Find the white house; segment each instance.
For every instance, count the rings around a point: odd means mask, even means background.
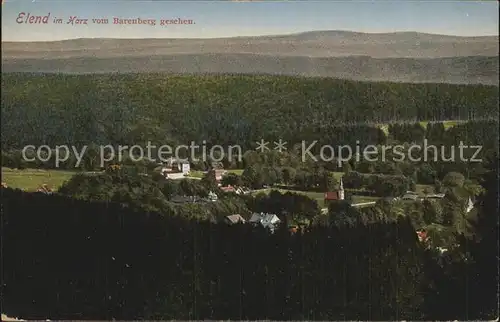
[[[260,213],[253,213],[251,217],[248,222],[251,223],[256,224],[260,224],[263,216],[263,213],[259,214]]]
[[[250,223],[255,224],[259,224],[263,226],[265,228],[269,228],[272,232],[278,226],[281,221],[278,216],[274,214],[264,213],[253,213],[249,221]]]
[[[343,185],[342,176],[340,179],[340,185],[338,193],[339,199],[340,200],[344,200],[345,198],[345,194]]]
[[[179,179],[183,179],[185,175],[184,173],[180,172],[170,172],[164,169],[162,169],[162,174],[168,179],[176,180]]]
[[[190,165],[187,159],[168,158],[166,164],[166,169],[169,169],[174,172],[180,172],[184,174],[189,174],[190,170]]]
[[[474,204],[471,199],[470,197],[468,200],[467,208],[466,209],[466,213],[468,213],[474,208]]]
[[[163,166],[160,171],[166,178],[171,179],[181,179],[185,177],[190,171],[190,165],[188,161],[186,160],[182,160],[173,158],[169,158]]]
[[[189,162],[186,161],[186,162],[181,163],[181,169],[180,169],[183,174],[189,174],[190,170],[190,166]]]
[[[274,214],[266,214],[262,220],[261,222],[262,226],[266,228],[270,228],[272,230],[282,221]]]
[[[239,195],[243,194],[247,194],[247,193],[243,187],[238,187],[235,192],[235,193]]]
[[[208,195],[208,199],[211,201],[217,201],[218,199],[217,193],[216,195],[214,192],[210,191]]]
[[[402,200],[409,200],[414,201],[418,200],[418,195],[410,193],[408,193],[401,197]]]
[[[432,199],[441,199],[445,197],[445,194],[443,193],[439,193],[441,194],[429,194],[425,196],[425,198]]]
[[[230,215],[225,217],[224,220],[225,223],[231,225],[240,223],[244,223],[246,222],[244,218],[241,215],[237,214],[233,214],[235,215]]]

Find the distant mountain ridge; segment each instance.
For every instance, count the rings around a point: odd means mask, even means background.
[[[47,42],[2,42],[2,68],[4,72],[35,72],[39,71],[76,73],[123,72],[145,72],[156,71],[178,73],[258,73],[335,77],[362,80],[380,80],[414,82],[438,82],[498,84],[498,57],[499,53],[498,36],[463,37],[410,32],[380,33],[366,33],[334,30],[305,32],[286,35],[201,39],[77,39]]]
[[[284,56],[328,57],[351,56],[369,56],[375,58],[432,58],[466,56],[497,56],[499,51],[498,36],[464,37],[439,35],[411,32],[381,33],[364,33],[345,31],[314,31],[285,35],[246,37],[199,39],[108,39],[101,38],[87,39],[83,38],[70,40],[43,42],[2,42],[2,59],[25,58],[49,58],[94,57],[101,58],[106,57],[193,54],[254,54]]]

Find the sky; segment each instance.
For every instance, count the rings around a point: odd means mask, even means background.
[[[45,41],[82,38],[207,38],[286,34],[317,30],[346,30],[364,32],[384,32],[413,31],[438,34],[466,36],[498,35],[499,18],[498,13],[499,1],[439,1],[435,0],[419,1],[400,0],[390,1],[379,0],[373,1],[310,1],[269,1],[245,2],[221,0],[211,1],[145,1],[123,0],[119,1],[101,0],[4,0],[2,7],[2,41]],[[17,23],[16,20],[21,12],[37,16],[49,16],[47,24],[35,24]],[[122,19],[156,19],[157,25],[123,25],[113,24],[114,17]],[[193,20],[194,24],[160,25],[160,20],[178,19]],[[67,24],[70,16],[76,16],[80,19],[88,19],[87,25],[81,24],[77,25]],[[105,25],[92,23],[92,18],[109,18],[109,24]],[[62,24],[54,23],[54,18],[62,19]]]

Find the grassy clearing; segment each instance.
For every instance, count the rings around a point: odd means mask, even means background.
[[[457,125],[461,123],[460,121],[444,121],[443,123],[445,130],[446,130]]]
[[[418,184],[416,186],[416,191],[415,191],[418,195],[423,197],[424,196],[427,194],[431,194],[435,192],[434,189],[434,187],[432,185]]]
[[[424,128],[425,129],[426,129],[429,122],[430,121],[422,121],[418,123]]]
[[[447,121],[442,121],[443,125],[445,129],[446,130],[457,125],[461,123],[463,123],[466,121],[462,121],[451,120]],[[418,123],[426,129],[428,124],[429,124],[429,121],[423,121]]]
[[[337,181],[339,181],[340,180],[343,175],[344,177],[344,172],[333,172],[332,170],[331,174],[332,173]]]
[[[231,169],[227,170],[228,172],[229,173],[233,173],[237,175],[242,175],[244,170],[245,169]]]
[[[292,190],[282,189],[273,189],[269,188],[271,189],[265,189],[254,191],[253,194],[265,193],[266,194],[270,193],[272,190],[276,190],[282,193],[283,194],[287,192],[295,193],[298,194],[302,194],[308,196],[308,197],[317,201],[319,206],[322,208],[324,207],[324,193],[319,192],[303,191]]]
[[[189,173],[189,177],[202,178],[203,178],[203,177],[205,173],[203,171],[195,170],[191,170]]]
[[[379,127],[387,137],[389,134],[389,126],[386,124],[382,125],[379,126]]]
[[[14,318],[6,316],[8,315],[3,314],[1,314],[1,321],[24,321],[26,320],[21,320]]]
[[[380,197],[368,196],[363,196],[356,195],[352,196],[352,203],[354,204],[372,202],[377,201],[381,198]]]
[[[195,170],[191,170],[189,176],[190,177],[203,178],[206,172],[205,171]],[[233,173],[240,176],[243,174],[244,170],[245,169],[228,169],[227,172],[229,173]],[[341,180],[339,179],[345,174],[342,172],[331,172],[337,180]]]
[[[302,194],[308,196],[308,197],[317,201],[320,208],[325,208],[324,197],[324,193],[320,192],[304,191],[291,190],[283,189],[261,189],[263,190],[254,191],[253,194],[264,193],[268,194],[272,190],[277,190],[282,193],[290,192],[293,193]],[[376,201],[380,199],[379,197],[354,195],[352,198],[352,204],[371,202]]]
[[[289,192],[294,192],[296,193],[305,195],[310,198],[317,201],[318,204],[320,208],[323,208],[324,206],[324,193],[320,192],[301,191],[287,190],[283,190],[280,192],[284,193]]]
[[[2,167],[2,182],[6,183],[8,187],[22,189],[28,191],[35,191],[43,184],[47,184],[51,189],[56,190],[62,185],[64,181],[68,180],[77,172],[68,171],[54,170],[26,169],[22,170],[6,168]]]
[[[202,178],[203,178],[206,172],[205,171],[195,170],[191,170],[189,174],[189,177]],[[229,173],[233,173],[237,175],[242,175],[242,174],[244,170],[242,169],[228,169],[227,172]]]

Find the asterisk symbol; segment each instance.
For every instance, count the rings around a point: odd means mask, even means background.
[[[278,151],[279,152],[285,151],[288,149],[285,147],[287,143],[285,140],[285,142],[280,139],[278,142],[274,142],[275,146],[276,145],[274,149]]]
[[[257,143],[257,147],[256,150],[262,153],[270,150],[267,146],[270,143],[268,142],[267,142],[262,139],[261,140],[260,142],[255,142]]]

